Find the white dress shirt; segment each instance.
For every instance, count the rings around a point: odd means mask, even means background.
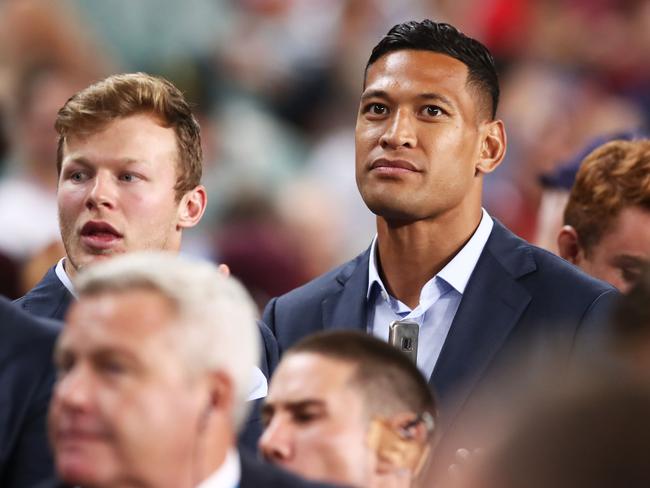
[[[252,373],[251,388],[246,400],[250,401],[266,397],[268,390],[268,382],[265,376],[258,367],[254,367]],[[78,298],[71,280],[67,274],[64,267],[64,262],[65,258],[60,259],[55,268],[55,273],[64,286],[72,295],[76,299]]]
[[[424,285],[421,291],[418,305],[413,309],[389,295],[378,273],[377,254],[377,235],[372,242],[370,250],[367,298],[368,302],[367,331],[386,341],[389,335],[389,326],[392,321],[405,319],[417,322],[419,326],[417,366],[427,379],[431,376],[460,303],[467,284],[492,230],[493,220],[483,208],[481,220],[476,230],[468,242],[441,271]]]
[[[227,454],[223,464],[207,478],[200,483],[196,488],[237,488],[239,484],[241,476],[241,472],[240,459],[238,453],[235,449],[231,449]]]

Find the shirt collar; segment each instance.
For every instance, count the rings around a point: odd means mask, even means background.
[[[62,283],[65,287],[72,295],[76,299],[78,298],[75,292],[73,284],[71,280],[65,270],[64,265],[65,258],[61,258],[58,262],[55,268],[55,272],[57,276]]]
[[[470,239],[444,268],[437,275],[460,293],[463,294],[472,273],[487,241],[492,230],[494,224],[492,219],[486,211],[482,208],[482,216],[479,224],[476,230]],[[371,245],[369,260],[368,288],[366,297],[369,299],[374,286],[378,286],[383,294],[388,295],[385,287],[379,275],[377,261],[377,235],[375,235]]]
[[[239,484],[241,476],[241,470],[239,454],[235,449],[230,449],[227,454],[225,459],[221,466],[207,478],[200,483],[196,488],[236,488]]]

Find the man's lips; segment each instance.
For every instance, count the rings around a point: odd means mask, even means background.
[[[100,221],[88,221],[82,228],[80,234],[83,243],[92,248],[101,249],[107,249],[111,247],[124,236],[115,229],[115,228],[106,222]]]
[[[414,164],[407,160],[401,159],[378,158],[374,160],[370,166],[371,171],[387,175],[396,174],[413,173],[422,172]]]

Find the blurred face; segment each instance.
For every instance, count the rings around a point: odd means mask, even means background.
[[[49,175],[52,173],[52,162],[56,159],[57,141],[53,128],[57,112],[67,99],[77,91],[77,85],[74,81],[56,73],[49,73],[40,76],[37,80],[33,81],[28,107],[21,115],[19,122],[20,135],[19,144],[28,164]]]
[[[91,487],[132,485],[137,486],[182,487],[191,486],[194,463],[192,457],[197,453],[197,429],[208,395],[204,377],[189,374],[178,346],[178,334],[170,322],[175,315],[168,301],[155,292],[143,289],[84,297],[72,307],[57,345],[55,359],[59,373],[49,412],[49,434],[54,450],[57,472],[67,483]]]
[[[88,135],[71,135],[66,140],[58,191],[58,204],[61,233],[70,265],[65,270],[72,273],[95,261],[121,253],[139,250],[162,250],[177,251],[180,246],[182,228],[190,226],[184,219],[188,193],[177,203],[174,187],[177,178],[176,169],[178,150],[173,129],[162,127],[151,115],[141,114],[113,120],[101,131]]]
[[[366,85],[361,98],[356,127],[356,179],[362,198],[372,212],[389,220],[410,221],[426,219],[460,211],[464,208],[480,205],[481,179],[477,177],[477,164],[481,147],[481,125],[477,97],[466,84],[468,69],[462,62],[445,55],[428,51],[403,50],[390,53],[378,59],[367,71]]]
[[[266,459],[306,478],[354,486],[367,486],[372,467],[366,440],[368,421],[364,412],[363,399],[357,388],[348,384],[354,370],[354,365],[311,353],[295,353],[285,357],[274,374],[263,411],[263,417],[266,427],[259,444],[260,450]]]
[[[639,278],[642,268],[650,262],[650,211],[635,206],[624,208],[616,219],[611,230],[602,236],[601,240],[593,246],[588,257],[581,252],[576,262],[577,265],[590,275],[610,283],[625,294]]]

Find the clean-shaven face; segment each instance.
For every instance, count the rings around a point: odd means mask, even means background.
[[[400,50],[386,54],[370,65],[367,71],[365,88],[361,98],[356,125],[356,180],[363,200],[372,212],[389,220],[410,221],[432,218],[455,211],[468,204],[480,189],[480,179],[476,178],[476,165],[481,147],[479,98],[467,84],[468,67],[450,56],[429,51],[413,50]]]

